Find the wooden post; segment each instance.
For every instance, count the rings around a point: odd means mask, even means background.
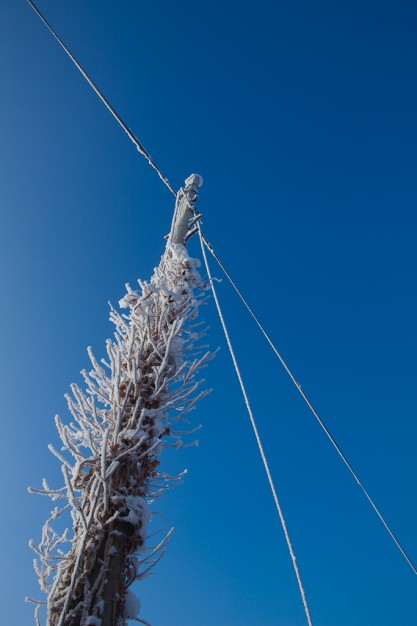
[[[203,180],[201,176],[197,174],[192,174],[185,182],[185,187],[180,190],[177,195],[176,209],[174,212],[170,234],[168,240],[168,244],[173,243],[180,243],[186,245],[189,238],[197,230],[190,227],[194,217],[195,203],[198,198],[198,189],[203,185]]]
[[[116,552],[110,557],[106,583],[103,589],[104,612],[101,618],[101,626],[118,626],[118,617],[120,617],[120,609],[121,601],[126,593],[125,584],[123,577],[124,565],[129,552],[132,530],[131,525],[121,521],[116,521],[110,525],[109,531],[103,541],[104,545],[108,544],[109,538],[113,534],[111,544]],[[167,248],[171,243],[186,245],[188,240],[196,231],[192,225],[195,215],[195,204],[198,198],[198,189],[204,184],[201,176],[193,173],[185,182],[185,187],[179,190],[170,233],[168,239]],[[143,475],[144,484],[149,479],[149,475]],[[90,582],[90,587],[94,586],[94,574]],[[76,626],[85,626],[78,621]]]

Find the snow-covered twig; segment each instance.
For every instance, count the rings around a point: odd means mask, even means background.
[[[47,592],[48,626],[85,626],[102,623],[103,607],[110,595],[117,604],[118,626],[124,626],[128,618],[147,624],[145,620],[129,614],[125,605],[132,580],[144,578],[164,554],[173,529],[154,548],[146,549],[147,528],[151,515],[149,504],[173,485],[178,484],[186,472],[171,476],[158,470],[160,453],[167,444],[176,447],[184,445],[179,436],[188,432],[173,429],[208,392],[201,390],[202,381],[195,377],[213,356],[208,352],[202,352],[198,344],[206,329],[195,322],[205,287],[197,271],[197,262],[189,257],[183,244],[169,243],[150,282],[139,281],[140,293],[128,285],[120,306],[129,312],[122,315],[111,306],[110,319],[115,325],[114,341],[107,341],[107,359],[97,360],[89,346],[88,353],[93,369],[82,373],[86,386],[85,392],[76,384],[71,385],[71,395],[67,395],[68,407],[75,422],[65,425],[58,416],[55,423],[63,444],[62,453],[50,445],[50,450],[61,461],[65,487],[51,490],[45,480],[42,488],[30,490],[55,499],[65,498],[67,505],[54,511],[44,526],[41,544],[33,547],[37,554],[36,568],[42,589]],[[52,524],[69,507],[72,517],[73,534],[70,540],[66,529],[63,533],[53,530]],[[62,544],[71,541],[67,552],[61,550]],[[119,588],[113,588],[116,569]],[[37,605],[36,621],[40,625]],[[133,556],[140,552],[141,558]]]

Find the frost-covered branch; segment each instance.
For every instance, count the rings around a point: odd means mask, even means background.
[[[111,307],[110,318],[115,325],[114,339],[107,342],[107,359],[97,360],[89,347],[88,352],[92,366],[91,372],[82,371],[87,390],[73,384],[67,399],[73,421],[66,425],[57,416],[56,424],[62,443],[61,451],[50,448],[62,464],[64,487],[50,488],[45,480],[42,488],[30,490],[62,502],[61,508],[56,507],[44,526],[40,546],[32,546],[36,553],[35,567],[42,590],[47,593],[48,626],[123,626],[128,618],[138,619],[138,604],[128,587],[133,581],[144,577],[164,553],[172,531],[154,548],[146,548],[147,529],[151,514],[148,503],[171,486],[180,482],[184,473],[173,477],[158,470],[163,447],[183,445],[179,430],[173,429],[207,392],[201,390],[196,375],[212,356],[209,352],[201,353],[199,342],[203,333],[196,330],[195,319],[206,288],[197,271],[197,262],[188,256],[185,246],[170,239],[163,256],[150,282],[139,282],[140,290],[134,290],[128,285],[119,306],[127,311],[122,314]],[[72,512],[72,532],[53,529],[63,526],[57,520],[67,508]],[[110,602],[112,621],[108,617]]]

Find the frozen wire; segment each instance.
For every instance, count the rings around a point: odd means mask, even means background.
[[[80,72],[123,129],[139,151],[158,174],[161,179],[171,192],[176,195],[175,191],[168,180],[147,151],[107,99],[76,59],[32,1],[33,0],[28,0],[28,2],[39,17],[70,58]]]
[[[398,549],[415,574],[417,575],[417,569],[393,532],[361,481],[338,444],[330,432],[292,372],[261,323],[239,289],[224,265],[205,236],[201,233],[202,240],[225,274],[234,289],[254,320],[287,373],[316,419],[353,477],[361,489]]]
[[[198,229],[203,258],[221,323],[232,359],[253,429],[264,466],[282,526],[285,537],[292,561],[302,599],[303,604],[309,626],[313,626],[311,615],[296,558],[282,509],[273,480],[261,439],[253,413],[231,341],[218,298],[217,293],[211,273],[204,247],[205,239],[198,222]]]

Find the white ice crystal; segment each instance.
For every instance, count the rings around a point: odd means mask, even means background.
[[[126,596],[126,618],[136,618],[140,612],[141,606],[139,598],[135,595],[131,589],[128,589]]]

